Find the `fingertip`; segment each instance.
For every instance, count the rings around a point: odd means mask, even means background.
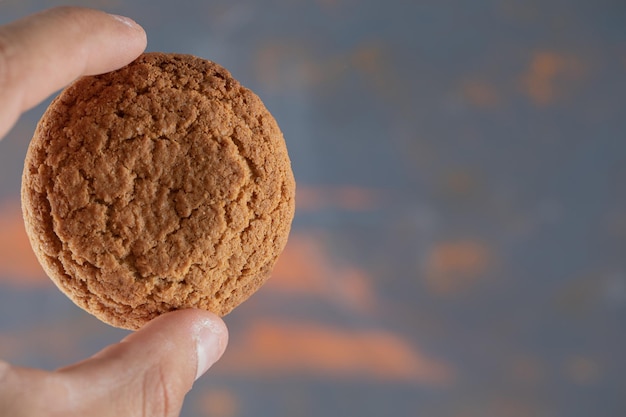
[[[110,14],[111,17],[121,23],[125,26],[131,29],[136,30],[143,30],[134,20],[128,17],[120,15],[114,14]]]
[[[146,49],[147,37],[145,30],[136,22],[128,17],[109,14],[99,10],[80,7],[63,6],[46,10],[0,27],[0,41],[4,39],[4,48],[0,48],[0,80],[3,88],[1,100],[4,107],[12,109],[16,114],[33,106],[51,93],[83,75],[93,75],[118,69],[134,60]]]
[[[199,313],[193,328],[193,337],[196,344],[197,367],[196,368],[196,380],[200,377],[216,362],[220,359],[224,352],[228,343],[228,331],[223,319],[212,313],[205,312]]]
[[[79,9],[79,13],[99,15],[98,17],[94,16],[93,19],[98,20],[104,17],[111,22],[110,27],[105,33],[102,42],[102,48],[98,48],[90,48],[90,56],[86,61],[87,65],[80,75],[94,75],[117,69],[129,63],[140,55],[147,48],[147,35],[143,27],[130,17],[107,13],[91,9]],[[115,47],[114,53],[103,57],[101,50],[103,48],[107,49],[111,47],[113,40]]]
[[[126,338],[125,341],[132,341],[155,333],[166,334],[175,332],[179,338],[184,334],[186,338],[193,342],[193,347],[195,351],[195,381],[204,374],[215,363],[220,359],[224,352],[228,343],[228,330],[224,321],[214,313],[199,309],[186,309],[166,313],[154,319]]]
[[[134,46],[136,56],[142,53],[145,49],[147,45],[147,35],[143,27],[134,20],[129,17],[115,14],[109,14],[118,25],[119,25],[121,30],[128,31]]]
[[[174,415],[180,408],[186,394],[193,386],[193,382],[216,362],[224,352],[228,339],[228,331],[222,319],[215,314],[201,310],[189,309],[166,313],[154,319],[135,332],[127,336],[122,342],[110,346],[84,361],[58,371],[58,374],[88,408],[93,408],[113,398],[128,412],[143,409],[145,415]],[[145,412],[146,403],[151,412]]]

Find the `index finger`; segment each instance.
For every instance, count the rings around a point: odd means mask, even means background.
[[[72,7],[62,7],[44,11],[9,24],[0,28],[0,138],[6,133],[22,111],[29,109],[57,90],[61,88],[80,76],[107,72],[122,67],[140,55],[146,47],[146,34],[140,26],[130,19],[91,9]]]

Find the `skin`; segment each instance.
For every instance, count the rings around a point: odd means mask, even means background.
[[[19,416],[178,416],[185,396],[195,380],[220,358],[227,344],[228,334],[224,321],[210,312],[198,310],[183,310],[162,315],[118,343],[108,347],[87,360],[53,372],[17,367],[0,360],[0,409],[3,415]],[[51,94],[80,76],[104,73],[124,66],[142,53],[146,46],[146,35],[143,29],[132,20],[90,9],[65,7],[48,10],[0,27],[0,138],[6,134],[22,112],[34,106]]]

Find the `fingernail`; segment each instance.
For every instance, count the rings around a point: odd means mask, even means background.
[[[228,333],[224,323],[220,320],[203,319],[198,321],[195,328],[195,335],[197,358],[197,365],[196,380],[206,372],[222,355],[226,347],[228,339]]]
[[[127,26],[131,28],[136,29],[139,25],[133,20],[127,17],[119,15],[114,14],[110,14],[114,19]]]

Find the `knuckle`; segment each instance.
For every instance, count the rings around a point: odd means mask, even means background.
[[[142,378],[141,389],[141,411],[140,415],[143,417],[166,417],[177,416],[178,409],[183,402],[177,398],[175,388],[171,381],[167,377],[162,367],[157,365],[157,366],[144,374]]]

